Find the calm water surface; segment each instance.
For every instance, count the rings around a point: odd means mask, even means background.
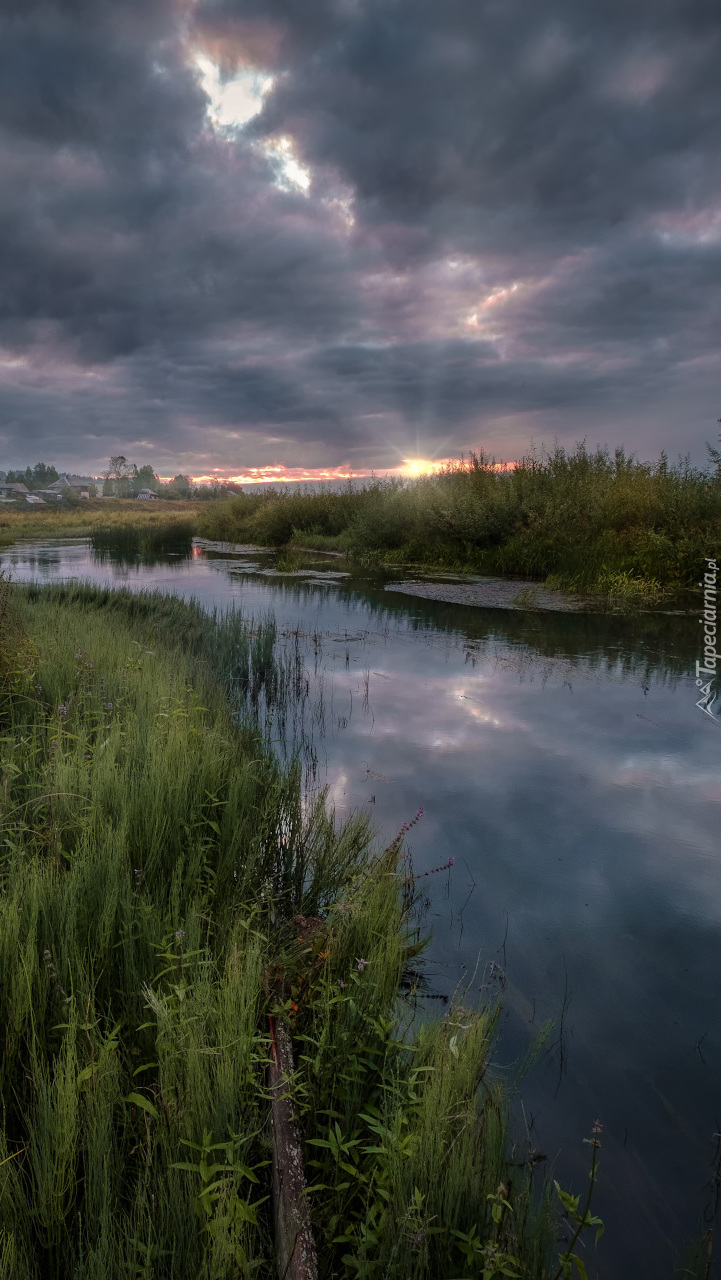
[[[556,1028],[521,1091],[535,1146],[555,1162],[559,1177],[585,1194],[589,1128],[598,1117],[604,1126],[600,1184],[595,1207],[607,1223],[598,1256],[590,1249],[589,1274],[619,1280],[671,1276],[676,1252],[686,1239],[713,1225],[721,1123],[721,865],[719,857],[721,727],[696,709],[697,620],[676,616],[621,618],[479,609],[442,604],[393,592],[393,582],[321,556],[291,565],[270,553],[196,545],[192,555],[146,564],[96,556],[85,540],[25,544],[2,552],[2,566],[18,580],[80,579],[192,596],[205,605],[236,606],[257,617],[272,611],[287,644],[300,645],[322,713],[313,722],[318,781],[327,782],[338,811],[366,808],[385,839],[422,806],[426,814],[410,834],[417,873],[455,859],[452,871],[428,877],[431,990],[445,996],[462,984],[504,991],[503,1062],[517,1060],[549,1017]]]

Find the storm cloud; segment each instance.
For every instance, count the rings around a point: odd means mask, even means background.
[[[124,452],[163,471],[238,473],[257,466],[393,468],[405,457],[448,457],[481,445],[507,459],[526,451],[529,439],[625,443],[644,456],[690,450],[699,461],[719,413],[719,334],[721,330],[721,17],[716,0],[613,0],[601,7],[588,0],[412,0],[5,0],[0,21],[0,467],[48,458],[73,469],[97,471],[110,453]]]

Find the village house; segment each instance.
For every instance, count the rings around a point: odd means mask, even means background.
[[[136,494],[138,500],[159,500],[159,495],[155,492],[147,488],[139,491],[137,495]]]
[[[43,497],[34,492],[29,491],[27,487],[24,483],[9,482],[4,481],[0,483],[0,503],[6,503],[24,502],[31,505],[46,505]]]
[[[62,474],[54,483],[49,486],[47,492],[52,493],[56,493],[61,496],[69,489],[73,491],[77,496],[83,499],[89,499],[90,495],[90,485],[88,481],[76,475],[70,475]]]
[[[27,486],[22,483],[9,483],[5,481],[0,484],[0,502],[14,502],[24,500],[29,493]]]

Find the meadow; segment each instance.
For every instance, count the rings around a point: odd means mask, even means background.
[[[129,499],[103,498],[59,503],[57,507],[16,506],[12,504],[0,504],[0,545],[10,545],[18,539],[52,537],[88,537],[100,529],[113,530],[129,526],[139,529],[194,521],[202,504],[191,500],[167,500],[155,502],[146,502]]]
[[[350,556],[382,564],[416,564],[477,573],[521,576],[544,581],[550,587],[653,601],[695,585],[703,558],[721,553],[721,471],[717,463],[702,471],[683,460],[671,465],[663,454],[657,463],[644,463],[620,450],[590,452],[581,444],[571,452],[558,447],[550,454],[529,454],[511,469],[498,468],[492,460],[475,454],[435,474],[408,481],[376,481],[337,493],[328,488],[301,493],[276,492],[250,495],[206,505],[198,519],[198,533],[218,540],[343,551]]]
[[[0,859],[0,1095],[0,1273],[6,1280],[269,1277],[276,1273],[268,1077],[271,1016],[283,1022],[295,1048],[295,1070],[287,1086],[298,1113],[320,1277],[558,1280],[578,1273],[579,1235],[593,1248],[592,1192],[599,1139],[590,1137],[591,1180],[574,1196],[557,1192],[522,1132],[509,1126],[509,1105],[519,1080],[492,1067],[498,1011],[459,991],[440,1020],[417,1014],[424,980],[416,878],[404,841],[417,816],[409,815],[389,847],[378,848],[364,816],[337,822],[324,793],[304,793],[298,763],[282,764],[260,724],[259,706],[281,713],[297,674],[277,650],[274,625],[207,613],[176,599],[75,586],[23,589],[4,583],[0,592],[0,766],[3,844]]]

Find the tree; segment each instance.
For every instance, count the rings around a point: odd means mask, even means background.
[[[157,492],[159,482],[158,478],[153,468],[150,464],[145,464],[137,470],[133,483],[133,489],[136,494],[144,489],[149,489]]]
[[[19,470],[7,472],[7,483],[24,483],[28,489],[33,490],[46,488],[59,478],[59,473],[53,465],[39,462],[32,468],[28,465],[24,471]]]
[[[103,496],[131,497],[131,481],[137,477],[138,473],[137,465],[130,463],[122,454],[110,458],[108,467],[104,473]]]
[[[190,477],[181,473],[175,476],[170,485],[170,489],[174,491],[180,498],[188,498],[191,496],[192,484]]]
[[[54,465],[41,462],[37,462],[33,468],[32,475],[32,484],[28,484],[28,488],[37,489],[47,488],[59,478],[59,474]]]

